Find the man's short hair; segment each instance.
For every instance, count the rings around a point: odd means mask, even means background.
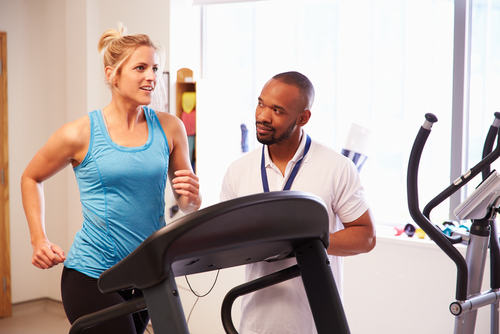
[[[294,71],[289,71],[291,72],[286,72],[275,75],[272,79],[274,79],[286,84],[288,84],[299,88],[300,92],[306,97],[307,101],[307,109],[311,109],[314,99],[315,95],[315,91],[313,86],[310,80],[304,75],[298,72]]]

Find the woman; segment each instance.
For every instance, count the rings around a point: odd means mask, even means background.
[[[139,290],[104,295],[98,290],[97,281],[100,274],[124,258],[152,233],[165,225],[164,214],[164,193],[168,174],[180,209],[186,213],[198,210],[201,204],[198,179],[191,169],[185,128],[178,118],[166,113],[157,113],[148,107],[161,86],[161,60],[164,56],[162,48],[145,35],[125,35],[122,27],[120,31],[108,30],[100,37],[98,49],[103,55],[105,77],[111,89],[112,97],[110,104],[58,129],[38,152],[24,171],[21,182],[23,204],[30,231],[33,249],[32,264],[39,268],[47,269],[64,262],[61,286],[63,303],[68,319],[72,323],[81,316],[124,301],[142,294]],[[44,230],[43,202],[43,182],[69,165],[73,166],[79,187],[84,219],[82,229],[77,233],[67,257],[61,248],[49,241]],[[125,317],[88,329],[88,333],[143,333],[149,318],[146,310],[138,314]]]

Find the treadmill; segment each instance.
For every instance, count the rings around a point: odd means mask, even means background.
[[[110,319],[148,309],[155,334],[185,334],[189,332],[175,280],[176,277],[265,261],[278,261],[295,256],[297,265],[238,286],[229,291],[222,304],[221,315],[225,332],[231,334],[237,333],[231,318],[231,308],[234,300],[242,295],[300,276],[302,280],[318,333],[323,334],[345,334],[350,333],[342,304],[330,266],[326,251],[329,244],[329,223],[327,211],[323,200],[309,193],[297,191],[278,191],[240,197],[211,206],[182,217],[155,232],[124,259],[103,273],[98,280],[98,287],[104,294],[134,288],[143,290],[143,296],[81,317],[74,322],[69,333],[75,334]]]

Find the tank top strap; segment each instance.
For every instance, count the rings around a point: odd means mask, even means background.
[[[93,144],[96,145],[103,144],[101,143],[106,142],[105,135],[104,131],[107,131],[103,122],[102,113],[103,112],[99,109],[93,111],[89,113],[89,116],[91,124],[91,136]],[[90,145],[89,148],[90,150]]]
[[[100,109],[92,111],[88,114],[90,121],[90,139],[88,151],[91,152],[100,147],[104,147],[108,146],[115,147],[119,145],[114,144],[110,138]],[[151,132],[148,136],[148,141],[146,146],[150,145],[154,142],[154,138],[160,139],[160,142],[163,142],[166,147],[167,156],[170,152],[169,145],[165,134],[157,116],[155,111],[148,107],[144,106],[143,109],[146,120],[148,124],[148,131]],[[132,151],[139,149],[138,147],[134,148],[124,148],[120,148]],[[157,145],[161,143],[156,142]]]
[[[170,154],[170,150],[167,138],[164,132],[160,122],[156,113],[153,109],[150,108],[145,106],[144,108],[143,106],[144,113],[145,115],[148,120],[149,124],[151,124],[151,131],[153,131],[156,138],[162,138],[166,146],[167,154],[168,155]]]

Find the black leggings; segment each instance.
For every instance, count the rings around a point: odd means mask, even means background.
[[[79,317],[89,314],[134,298],[142,296],[142,291],[138,289],[130,290],[107,294],[103,294],[98,288],[97,283],[97,279],[89,277],[75,270],[64,267],[61,280],[61,290],[63,305],[68,319],[72,325]],[[83,334],[107,334],[111,333],[130,334],[143,334],[149,321],[149,315],[147,309],[140,312],[114,319],[84,330]]]

